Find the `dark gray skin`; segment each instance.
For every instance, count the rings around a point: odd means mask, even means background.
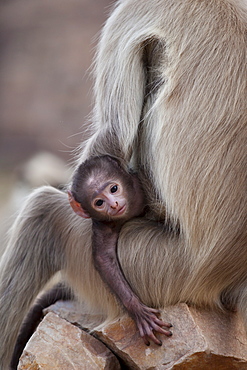
[[[171,331],[163,328],[164,327],[169,328],[173,326],[169,323],[164,322],[157,317],[159,310],[151,308],[143,304],[138,297],[133,291],[123,275],[117,256],[117,244],[120,231],[124,223],[131,218],[143,215],[145,212],[145,197],[137,175],[124,171],[116,160],[108,156],[86,160],[86,165],[82,164],[75,174],[71,189],[68,193],[71,206],[78,215],[84,218],[92,217],[92,239],[93,257],[94,265],[103,280],[125,308],[136,324],[142,338],[147,346],[151,341],[158,345],[162,345],[162,342],[155,336],[154,331],[168,336],[172,335]],[[97,210],[96,203],[103,207],[102,200],[105,204],[104,209]],[[117,193],[115,184],[118,184],[122,191]],[[85,167],[89,166],[91,171],[87,174]],[[109,190],[109,183],[114,185]],[[116,212],[120,209],[120,215]],[[90,185],[88,180],[90,177]],[[125,208],[121,208],[123,204]],[[111,192],[113,188],[114,193]]]

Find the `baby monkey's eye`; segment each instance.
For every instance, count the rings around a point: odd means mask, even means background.
[[[98,208],[99,207],[103,205],[104,201],[100,199],[96,201],[95,204]]]
[[[114,193],[118,190],[118,186],[117,185],[113,185],[115,186],[111,187],[110,191],[112,192],[110,193]]]

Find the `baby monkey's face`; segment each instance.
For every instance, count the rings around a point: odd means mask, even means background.
[[[137,175],[122,170],[114,161],[109,163],[109,158],[97,158],[105,161],[105,169],[103,165],[97,167],[94,163],[94,166],[88,174],[85,170],[78,174],[74,181],[74,190],[68,190],[69,203],[76,214],[84,218],[91,218],[96,221],[103,222],[113,222],[117,227],[131,218],[138,216],[144,212],[145,204],[144,194]]]
[[[128,203],[128,196],[125,188],[120,179],[115,179],[113,180],[109,180],[97,185],[98,186],[94,185],[94,187],[91,198],[91,208],[95,211],[101,216],[108,218],[123,218],[127,215],[129,206]]]

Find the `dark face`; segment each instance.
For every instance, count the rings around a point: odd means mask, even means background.
[[[104,157],[98,157],[90,159],[80,166],[74,178],[71,191],[69,191],[69,201],[74,211],[80,216],[86,218],[91,217],[98,221],[126,220],[132,217],[139,215],[143,209],[144,199],[143,193],[137,177],[127,172],[119,165],[117,161],[106,156]]]
[[[117,219],[123,219],[127,218],[130,210],[130,196],[126,188],[126,185],[121,178],[114,177],[113,179],[108,178],[104,178],[104,181],[97,182],[93,179],[89,179],[87,183],[88,193],[88,212],[92,217],[98,219],[102,220]]]

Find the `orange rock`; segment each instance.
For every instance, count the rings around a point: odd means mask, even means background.
[[[106,327],[102,331],[98,331],[94,334],[101,340],[115,353],[132,369],[139,369],[143,370],[148,369],[177,369],[181,370],[186,369],[203,369],[207,370],[211,368],[217,370],[247,369],[247,339],[240,318],[234,313],[222,314],[189,308],[186,304],[181,304],[169,307],[162,311],[161,316],[164,320],[173,323],[173,337],[168,337],[157,335],[163,342],[162,348],[152,343],[148,348],[143,342],[136,330],[134,323],[128,316],[119,321]]]
[[[178,305],[165,308],[160,315],[164,320],[173,323],[173,337],[168,337],[157,335],[163,342],[162,348],[152,343],[148,348],[142,341],[134,323],[127,315],[117,322],[107,325],[100,331],[94,332],[98,339],[106,344],[128,369],[133,370],[162,370],[231,370],[236,369],[247,370],[247,339],[240,317],[235,313],[220,313],[192,308],[183,303]],[[113,370],[118,369],[119,364],[111,353],[105,352],[106,347],[94,338],[80,329],[57,317],[53,312],[74,323],[78,323],[80,326],[92,328],[92,322],[99,323],[101,318],[88,312],[86,308],[74,302],[58,302],[45,311],[50,312],[43,321],[34,335],[27,345],[21,360],[20,370],[28,369],[32,370],[41,369],[53,370],[88,369],[106,369],[108,362]]]

